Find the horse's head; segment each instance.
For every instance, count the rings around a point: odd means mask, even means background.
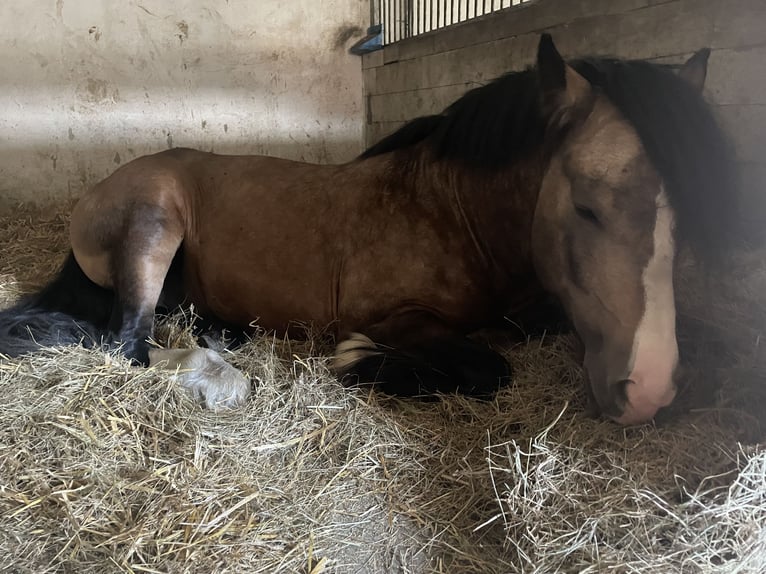
[[[565,64],[548,36],[542,38],[538,54],[538,73],[544,114],[554,138],[536,209],[533,230],[533,251],[536,268],[545,286],[560,298],[585,346],[584,364],[593,396],[602,412],[621,423],[631,424],[650,420],[660,408],[669,405],[675,397],[674,373],[678,362],[673,281],[676,213],[666,178],[671,169],[663,171],[648,149],[647,141],[607,95],[605,87],[596,85],[575,70],[589,64]],[[694,56],[679,73],[682,78],[669,80],[676,90],[701,90],[706,71],[707,51]],[[698,142],[670,142],[670,145],[702,145]],[[642,86],[626,85],[618,89],[634,90]],[[654,101],[677,94],[654,95]],[[666,137],[673,139],[672,125]]]

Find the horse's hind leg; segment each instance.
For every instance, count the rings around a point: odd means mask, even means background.
[[[145,365],[149,363],[149,338],[152,333],[155,310],[162,291],[164,281],[174,257],[182,242],[184,230],[183,223],[173,210],[146,203],[127,206],[112,221],[91,224],[81,221],[88,206],[73,215],[72,240],[75,257],[92,280],[114,290],[115,300],[109,324],[109,330],[115,343],[121,344],[123,353],[132,360]]]
[[[364,334],[356,333],[338,344],[333,361],[333,367],[341,379],[357,385],[373,384],[385,391],[400,396],[414,396],[456,392],[484,398],[491,396],[500,386],[510,380],[511,370],[505,359],[485,345],[466,338],[437,318],[425,312],[412,312],[393,316],[364,330]]]
[[[129,358],[146,366],[149,362],[149,338],[152,334],[155,310],[161,295],[165,279],[175,255],[183,240],[183,227],[181,222],[171,217],[160,207],[146,206],[135,210],[125,231],[125,240],[117,249],[112,258],[115,296],[115,304],[110,322],[110,330],[114,335],[117,342],[121,343],[123,352]]]

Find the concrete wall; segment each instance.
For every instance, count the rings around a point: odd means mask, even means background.
[[[222,152],[265,153],[318,162],[339,162],[353,157],[362,147],[364,116],[360,60],[346,51],[368,24],[367,0],[107,0],[28,0],[0,3],[0,183],[0,200],[19,199],[43,200],[77,194],[121,164],[137,156],[175,146],[189,146]]]
[[[766,220],[766,13],[766,0],[535,0],[502,12],[398,43],[363,57],[367,118],[366,140],[369,145],[414,117],[439,111],[470,88],[483,83],[507,71],[521,69],[533,62],[540,31],[549,31],[564,57],[600,55],[650,59],[672,63],[681,62],[700,47],[712,47],[706,95],[733,138],[744,181],[745,213]]]

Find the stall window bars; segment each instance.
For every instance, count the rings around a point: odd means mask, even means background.
[[[400,40],[442,28],[530,1],[531,0],[370,0],[371,29],[381,34],[380,40],[384,46]]]

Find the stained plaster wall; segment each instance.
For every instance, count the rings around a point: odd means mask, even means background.
[[[518,70],[533,63],[540,32],[551,32],[562,54],[571,58],[595,54],[648,59],[669,63],[680,63],[704,46],[711,47],[706,95],[732,138],[743,180],[744,214],[755,226],[766,225],[766,54],[766,0],[534,0],[498,13],[400,42],[363,58],[367,118],[366,140],[369,145],[416,116],[438,112],[467,90],[511,70]]]
[[[348,46],[361,36],[369,14],[365,0],[28,0],[0,3],[0,193],[0,201],[27,200],[42,201],[76,195],[120,165],[137,156],[176,146],[188,146],[220,152],[269,154],[315,162],[339,162],[353,157],[362,148],[364,123],[360,58],[348,54]]]

